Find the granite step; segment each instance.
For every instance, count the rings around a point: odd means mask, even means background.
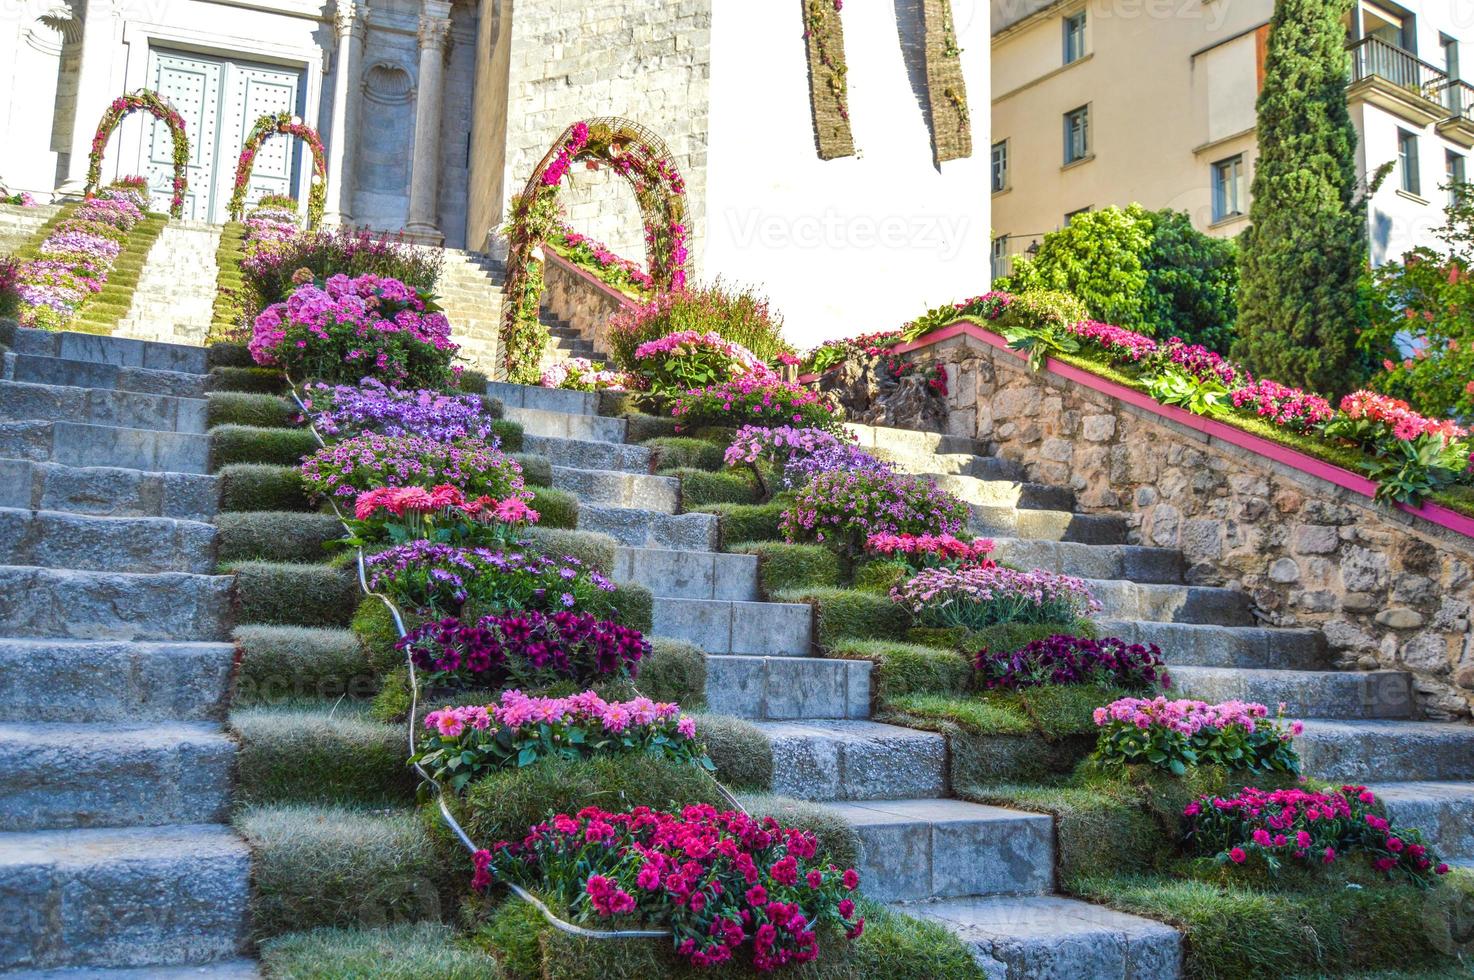
[[[8,344],[14,353],[76,361],[85,361],[126,368],[137,368],[187,374],[203,375],[209,372],[207,349],[198,346],[139,341],[131,339],[66,331],[57,332],[22,328],[16,328],[8,340],[0,334],[0,341]]]
[[[1084,514],[1062,511],[968,505],[970,513],[968,528],[974,535],[1082,543],[1094,545],[1120,545],[1128,543],[1128,525],[1125,516],[1110,514]]]
[[[992,480],[963,475],[934,474],[929,477],[938,487],[970,505],[985,507],[1008,507],[1021,509],[1051,511],[1073,511],[1076,503],[1074,492],[1067,488],[1045,484],[1007,480]]]
[[[962,898],[900,906],[900,912],[943,924],[970,947],[975,960],[986,976],[1001,978],[1075,978],[1094,980],[1174,980],[1182,974],[1182,941],[1179,933],[1165,924],[1082,901],[1051,895],[1043,896]]]
[[[755,720],[867,719],[870,715],[869,662],[819,659],[810,657],[781,657],[726,655],[707,657],[706,709],[715,713]]]
[[[218,508],[219,490],[217,478],[211,475],[146,471],[119,467],[80,467],[0,458],[0,506],[118,517],[164,517],[195,521],[211,519]]]
[[[1414,717],[1413,675],[1399,671],[1312,671],[1210,667],[1175,667],[1170,670],[1175,694],[1211,702],[1242,700],[1267,704],[1273,711],[1278,704],[1284,704],[1287,716],[1295,718],[1311,717],[1335,719],[1393,719]]]
[[[947,789],[945,770],[946,746],[944,736],[870,721],[795,721],[755,723],[769,741],[773,762],[773,792],[801,799],[829,802],[943,797]]]
[[[213,576],[174,572],[148,574],[84,571],[23,566],[0,566],[0,636],[112,640],[171,641],[181,640],[222,641],[228,638],[234,581],[233,576]]]
[[[0,639],[0,722],[44,722],[109,723],[219,719],[224,713],[229,697],[235,650],[230,643],[138,643],[122,641],[74,641],[43,638],[21,639]]]
[[[144,726],[59,723],[0,723],[0,831],[14,832],[83,827],[151,826],[224,821],[228,813],[235,746],[218,724],[175,721]]]
[[[967,437],[905,429],[872,426],[850,423],[844,426],[861,448],[880,450],[894,458],[913,456],[929,457],[938,454],[954,454],[977,455],[979,447],[975,440]]]
[[[1302,762],[1303,772],[1325,780],[1369,783],[1393,773],[1410,781],[1455,781],[1474,780],[1474,725],[1451,722],[1384,720],[1342,720],[1305,718],[1303,733],[1294,740]]]
[[[1162,584],[1148,584],[1122,580],[1086,579],[1086,584],[1101,606],[1100,615],[1108,618],[1236,626],[1249,626],[1254,624],[1249,597],[1245,593],[1225,588]]]
[[[616,581],[644,585],[658,597],[744,601],[757,601],[760,597],[758,587],[758,558],[754,555],[648,548],[620,547],[616,552],[613,577]]]
[[[178,966],[120,967],[85,967],[35,971],[29,970],[1,974],[8,980],[259,980],[262,976],[259,962],[247,959],[232,959]]]
[[[76,467],[114,467],[156,472],[205,474],[208,470],[210,443],[209,435],[71,422],[13,421],[0,423],[0,456],[34,462],[53,462]]]
[[[596,415],[598,398],[596,393],[499,382],[490,382],[487,387],[487,394],[499,398],[505,407],[568,414]]]
[[[1410,826],[1422,831],[1426,840],[1431,841],[1442,859],[1451,863],[1468,863],[1474,860],[1474,782],[1419,781],[1415,782],[1373,782],[1368,786],[1385,804],[1390,819],[1398,826]]]
[[[588,441],[620,443],[625,442],[626,420],[619,418],[515,406],[509,406],[504,403],[504,417],[520,423],[526,432],[534,435],[551,436]]]
[[[216,529],[212,524],[168,518],[100,517],[62,512],[0,508],[0,564],[100,571],[152,573],[161,572],[187,572],[206,575],[214,570]]]
[[[1171,666],[1295,669],[1315,669],[1329,666],[1330,658],[1324,636],[1319,630],[1252,627],[1229,627],[1204,624],[1170,623],[1103,618],[1095,620],[1101,636],[1115,636],[1131,643],[1156,643],[1162,651],[1164,660]]]
[[[812,611],[810,606],[803,604],[655,597],[653,613],[653,634],[694,643],[709,654],[763,655],[785,657],[808,657],[811,652]]]
[[[556,464],[552,468],[552,483],[554,487],[574,493],[583,501],[602,506],[620,508],[633,508],[663,514],[674,514],[680,507],[680,481],[676,478],[609,470],[580,469]]]
[[[704,513],[672,514],[657,514],[644,510],[579,504],[577,529],[608,534],[620,544],[631,547],[715,552],[719,543],[719,520],[716,515]]]
[[[865,897],[884,903],[990,895],[1031,895],[1049,893],[1054,887],[1054,825],[1050,816],[950,799],[917,799],[828,804],[828,809],[845,819],[859,834],[861,846],[858,868]]]
[[[558,465],[581,469],[617,471],[647,475],[651,471],[652,451],[644,446],[531,435],[524,435],[523,444],[524,451],[545,456]]]
[[[956,475],[988,480],[1020,481],[1026,479],[1026,470],[1021,464],[1000,457],[977,455],[971,452],[898,454],[873,447],[869,451],[875,456],[896,466],[900,471],[917,475]]]
[[[244,842],[225,826],[200,825],[137,829],[87,830],[0,834],[0,919],[0,970],[28,969],[148,967],[138,977],[184,976],[158,967],[202,963],[239,957],[247,945],[250,853]],[[92,968],[71,976],[99,976]],[[252,976],[238,966],[234,977]]]
[[[37,384],[119,390],[193,398],[205,397],[208,385],[207,375],[135,366],[121,366],[115,363],[25,354],[5,353],[0,371],[0,379]],[[156,342],[133,341],[140,344]]]
[[[1124,579],[1146,584],[1179,584],[1183,582],[1185,563],[1181,552],[1175,549],[1148,547],[1136,545],[1094,545],[1070,542],[1005,538],[994,538],[996,549],[992,557],[1001,562],[1023,569],[1040,569],[1091,579]]]
[[[76,422],[188,433],[205,433],[208,403],[205,399],[149,394],[111,389],[67,387],[0,380],[0,421],[38,420]]]

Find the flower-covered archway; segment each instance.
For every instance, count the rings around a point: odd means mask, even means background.
[[[190,156],[190,149],[183,118],[177,110],[157,92],[145,89],[114,98],[100,121],[92,142],[85,193],[89,197],[95,194],[101,183],[102,156],[111,135],[123,118],[136,111],[144,110],[165,123],[170,128],[173,144],[173,172],[170,218],[182,218],[184,196],[188,186],[186,171]]]
[[[558,223],[558,190],[574,163],[585,162],[591,170],[607,167],[627,180],[641,208],[649,270],[658,292],[685,288],[689,233],[684,180],[673,163],[669,149],[653,131],[624,118],[602,117],[581,121],[567,128],[534,170],[522,194],[514,199],[505,233],[509,243],[505,292],[507,303],[501,335],[502,363],[507,380],[535,384],[540,374],[539,361],[549,335],[539,318],[543,279],[541,263],[534,254]]]
[[[307,212],[307,228],[315,228],[320,222],[324,213],[327,188],[327,166],[324,146],[317,131],[289,112],[262,115],[256,122],[244,143],[238,162],[228,212],[231,220],[238,221],[242,218],[250,178],[258,151],[268,138],[278,133],[297,137],[309,146],[313,158],[313,176],[309,192]]]

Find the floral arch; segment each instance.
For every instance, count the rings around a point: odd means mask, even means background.
[[[279,133],[297,137],[309,146],[313,158],[313,176],[309,192],[307,215],[307,228],[315,228],[321,221],[325,208],[327,185],[327,166],[324,146],[317,131],[289,112],[262,115],[256,122],[245,140],[238,162],[228,212],[231,220],[240,221],[245,209],[245,200],[255,158],[260,148],[271,136]]]
[[[541,263],[534,255],[558,220],[558,190],[574,163],[584,161],[590,169],[609,168],[627,180],[641,209],[650,275],[659,291],[679,290],[685,288],[688,234],[685,184],[664,142],[652,131],[630,120],[610,116],[579,121],[566,129],[535,168],[523,192],[513,200],[506,233],[509,245],[505,292],[508,300],[501,334],[502,364],[507,380],[535,384],[539,375],[539,356],[549,336],[539,317],[543,280]]]
[[[184,196],[188,186],[186,171],[190,156],[190,149],[183,118],[175,108],[157,92],[145,88],[119,97],[112,101],[100,121],[92,142],[85,193],[89,197],[96,193],[101,183],[102,156],[111,135],[123,118],[136,111],[145,110],[170,128],[173,145],[173,173],[170,218],[182,218]]]

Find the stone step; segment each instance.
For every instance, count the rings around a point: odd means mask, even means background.
[[[206,400],[105,389],[54,386],[21,382],[0,381],[0,421],[44,420],[89,423],[185,433],[205,433],[208,404]]]
[[[0,636],[111,640],[170,641],[180,640],[221,641],[228,639],[234,577],[175,573],[144,574],[53,569],[23,566],[0,566]]]
[[[625,419],[519,407],[509,407],[504,404],[504,417],[522,424],[524,431],[535,435],[552,436],[589,441],[600,441],[614,443],[624,443],[626,427]]]
[[[965,475],[934,474],[929,477],[943,490],[972,505],[987,507],[1009,507],[1021,509],[1052,511],[1073,511],[1075,506],[1075,494],[1067,488],[1044,484],[1006,480],[988,480]]]
[[[72,422],[0,422],[0,456],[36,462],[53,462],[76,467],[104,466],[148,471],[203,474],[208,471],[210,442],[208,435],[120,427]]]
[[[934,453],[898,454],[872,448],[871,453],[879,458],[892,463],[901,471],[918,475],[958,475],[978,478],[984,480],[1000,480],[1017,481],[1025,479],[1026,470],[1021,464],[995,456],[981,456],[969,452],[957,453]]]
[[[1394,774],[1410,781],[1439,781],[1474,780],[1474,725],[1446,722],[1383,720],[1354,721],[1306,718],[1304,732],[1294,740],[1306,774],[1327,780],[1366,783]]]
[[[705,551],[621,547],[616,552],[613,577],[616,581],[644,585],[657,597],[743,601],[757,601],[760,597],[758,587],[758,556]]]
[[[594,415],[597,411],[597,393],[497,382],[490,382],[487,387],[487,394],[499,398],[506,408],[522,408],[545,412],[584,415]]]
[[[901,912],[943,924],[970,947],[975,960],[988,978],[1088,978],[1092,980],[1174,980],[1181,975],[1182,945],[1180,934],[1165,924],[1086,902],[1052,895],[1044,896],[963,898],[900,906]]]
[[[163,518],[128,518],[98,517],[61,512],[0,508],[0,564],[117,572],[175,572],[210,573],[215,567],[215,527],[207,523]]]
[[[941,735],[867,721],[798,721],[756,723],[770,743],[773,762],[773,792],[798,798],[819,801],[891,800],[941,797],[946,793],[945,740]]]
[[[1110,514],[1083,514],[1063,511],[970,505],[969,530],[975,535],[1072,542],[1099,545],[1127,544],[1128,526],[1125,516]]]
[[[1239,626],[1254,625],[1248,595],[1232,589],[1168,584],[1146,584],[1123,580],[1086,579],[1086,583],[1102,607],[1100,615],[1108,618]]]
[[[94,361],[23,354],[5,353],[0,371],[0,378],[13,381],[64,386],[109,389],[197,398],[205,397],[208,379],[205,375],[114,364]]]
[[[643,510],[580,504],[578,516],[578,529],[608,534],[620,544],[633,547],[701,551],[716,551],[719,539],[717,515],[702,513],[674,514],[658,514]]]
[[[650,473],[652,452],[644,446],[531,435],[524,435],[523,446],[526,452],[544,455],[557,465],[590,470],[606,470],[645,474]]]
[[[715,713],[757,720],[864,719],[870,716],[869,662],[781,656],[777,657],[725,655],[707,657],[706,701],[708,710]]]
[[[845,819],[859,833],[861,848],[858,866],[864,896],[879,902],[914,901],[988,895],[1035,895],[1053,890],[1053,821],[1049,816],[950,799],[919,799],[830,804],[827,808]]]
[[[1259,627],[1229,627],[1201,624],[1167,623],[1101,618],[1096,621],[1101,636],[1115,636],[1132,643],[1154,643],[1159,646],[1167,663],[1173,667],[1182,666],[1291,669],[1315,669],[1327,666],[1331,660],[1321,631],[1310,629],[1274,629]]]
[[[76,467],[59,464],[0,459],[0,506],[121,517],[166,517],[193,520],[210,520],[217,510],[219,496],[218,479],[211,475],[155,472],[115,467]]]
[[[1426,840],[1431,841],[1441,858],[1450,863],[1466,863],[1474,861],[1474,782],[1430,782],[1374,782],[1368,787],[1385,803],[1389,817],[1397,826],[1410,826],[1422,831]]]
[[[262,976],[258,962],[247,959],[234,959],[179,966],[164,966],[105,968],[82,967],[51,970],[10,972],[1,974],[8,980],[259,980]]]
[[[27,722],[0,724],[0,831],[13,832],[83,827],[153,825],[223,822],[228,812],[235,745],[217,724],[198,722],[164,722],[149,726]]]
[[[1174,667],[1170,670],[1175,694],[1211,702],[1242,700],[1263,703],[1273,709],[1283,702],[1288,716],[1345,719],[1377,718],[1382,719],[1409,718],[1415,714],[1412,675],[1399,671],[1312,671],[1218,667]]]
[[[802,604],[659,597],[654,599],[653,634],[692,642],[710,654],[737,654],[806,657],[811,653],[812,610],[810,606]]]
[[[663,514],[674,514],[680,507],[680,481],[676,478],[609,470],[593,470],[554,465],[552,469],[552,483],[554,487],[575,493],[583,501],[607,507],[640,509]]]
[[[9,345],[15,353],[74,361],[94,362],[115,367],[138,368],[197,375],[208,374],[208,353],[203,347],[152,342],[66,331],[58,332],[17,328]]]
[[[143,829],[63,831],[0,834],[0,892],[7,897],[0,910],[0,969],[86,967],[143,967],[206,962],[241,956],[248,939],[250,852],[244,842],[226,827],[197,825]],[[158,977],[180,976],[172,971],[149,969],[138,976]],[[91,970],[75,976],[98,976]]]
[[[215,719],[222,716],[229,696],[235,646],[225,643],[145,643],[43,639],[0,639],[0,722],[48,722],[107,723]]]
[[[918,455],[953,454],[976,455],[979,447],[975,441],[967,437],[905,429],[872,426],[850,423],[844,426],[855,438],[861,448],[882,450],[887,455],[893,458]]]
[[[1081,543],[1010,538],[994,538],[996,549],[993,556],[996,560],[1024,569],[1041,569],[1090,579],[1122,579],[1151,584],[1177,584],[1182,582],[1185,564],[1181,552],[1174,549],[1147,547],[1136,545],[1093,545]]]

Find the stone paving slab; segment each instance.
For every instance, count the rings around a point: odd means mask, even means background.
[[[0,566],[0,636],[138,640],[228,640],[234,576],[211,576],[182,573],[143,574],[81,571],[20,566]]]
[[[60,464],[0,459],[0,506],[90,514],[102,516],[161,517],[208,521],[218,508],[218,478],[204,474],[164,473],[117,467],[79,467]]]
[[[580,503],[578,515],[578,529],[608,534],[621,544],[633,547],[714,552],[718,547],[719,517],[709,513],[657,514],[642,510]]]
[[[0,420],[16,421],[35,420],[76,422],[203,434],[206,430],[208,403],[206,399],[152,394],[119,390],[61,386],[0,380]]]
[[[941,735],[867,721],[759,722],[757,726],[769,740],[773,752],[774,792],[803,799],[825,801],[928,798],[941,797],[946,791],[945,763],[946,743]]]
[[[609,470],[580,469],[561,465],[552,465],[552,484],[556,488],[575,493],[582,501],[608,507],[639,509],[662,514],[674,514],[680,507],[680,481],[676,478]]]
[[[235,647],[228,643],[145,643],[43,639],[0,639],[0,722],[44,722],[107,723],[218,719],[223,717],[231,684]]]
[[[1450,722],[1375,720],[1304,719],[1304,733],[1293,740],[1302,760],[1302,771],[1325,780],[1370,783],[1393,772],[1411,781],[1474,780],[1474,725]]]
[[[807,604],[752,602],[658,597],[654,599],[653,634],[692,642],[710,654],[741,654],[806,657],[811,653],[812,609]]]
[[[62,512],[0,507],[0,564],[120,572],[189,572],[206,575],[215,569],[215,526],[202,522],[150,517],[103,517]]]
[[[1103,618],[1096,621],[1103,636],[1115,636],[1132,643],[1156,643],[1168,665],[1219,667],[1311,669],[1329,666],[1330,659],[1323,635],[1316,629],[1271,629],[1260,627],[1232,627],[1207,624],[1167,623]]]
[[[1169,671],[1180,695],[1213,702],[1236,700],[1256,701],[1273,707],[1283,703],[1288,716],[1346,719],[1387,719],[1412,717],[1415,713],[1412,674],[1399,671],[1311,671],[1202,667],[1175,667]]]
[[[1374,782],[1368,787],[1386,803],[1389,815],[1396,824],[1417,827],[1433,842],[1441,857],[1451,864],[1474,864],[1474,783],[1429,781],[1407,782]]]

